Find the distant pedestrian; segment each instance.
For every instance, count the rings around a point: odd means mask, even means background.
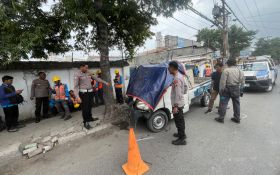
[[[194,77],[199,77],[199,71],[200,73],[199,69],[198,64],[196,64],[193,70]]]
[[[31,95],[30,99],[33,100],[35,97],[35,103],[36,107],[35,112],[35,121],[36,123],[40,122],[41,118],[41,108],[43,105],[43,118],[47,118],[48,117],[49,103],[50,89],[50,84],[48,80],[46,80],[46,76],[45,72],[39,72],[38,74],[39,78],[34,80],[33,80],[31,88]]]
[[[59,76],[55,76],[53,77],[53,81],[55,84],[53,89],[53,93],[55,94],[54,100],[55,98],[55,105],[58,111],[61,115],[61,119],[68,120],[72,117],[70,113],[69,107],[68,105],[68,101],[70,97],[69,96],[68,86],[65,84],[61,83],[61,80]]]
[[[212,71],[212,69],[209,64],[206,64],[205,73],[204,71],[205,77],[211,77]]]
[[[15,87],[12,85],[13,81],[13,77],[11,76],[6,75],[2,77],[2,81],[3,83],[0,87],[0,104],[3,109],[5,116],[5,121],[8,133],[9,132],[15,132],[20,128],[25,126],[18,123],[19,114],[18,101],[18,95],[22,93],[24,91],[22,90],[15,90]]]
[[[229,59],[227,62],[228,68],[227,68],[223,71],[221,76],[219,90],[220,96],[219,117],[214,119],[218,122],[223,123],[227,108],[229,100],[232,99],[234,113],[234,117],[230,119],[236,123],[240,123],[240,95],[242,98],[243,94],[243,89],[245,81],[244,74],[236,65],[236,60],[234,59]]]
[[[219,94],[219,88],[221,76],[223,68],[223,64],[221,63],[217,63],[215,66],[216,71],[212,73],[211,77],[212,81],[211,86],[211,98],[208,106],[208,110],[205,112],[206,114],[210,112],[212,112],[214,103],[216,99]]]
[[[81,63],[79,72],[76,73],[74,79],[74,91],[75,95],[78,99],[79,103],[82,103],[81,109],[82,107],[82,113],[84,126],[86,129],[90,129],[92,128],[89,123],[90,122],[98,120],[98,118],[94,118],[93,119],[91,109],[92,111],[93,97],[93,87],[91,83],[93,78],[95,80],[98,82],[101,82],[107,85],[109,85],[110,84],[106,82],[99,78],[92,75],[88,70],[88,65],[84,64],[82,64]]]
[[[183,109],[185,104],[184,100],[185,86],[186,88],[185,83],[184,77],[180,72],[179,74],[178,68],[179,66],[177,62],[173,61],[169,63],[169,72],[174,76],[174,80],[172,85],[171,96],[172,112],[174,116],[175,125],[176,125],[178,131],[179,132],[174,134],[174,137],[178,137],[178,139],[173,141],[172,140],[172,144],[177,145],[186,145],[185,123],[183,112]]]
[[[117,103],[122,104],[124,103],[123,94],[122,92],[123,88],[123,78],[120,74],[119,70],[117,68],[115,71],[115,77],[114,81],[115,85],[115,91],[116,95]]]

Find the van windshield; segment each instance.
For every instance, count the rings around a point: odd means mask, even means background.
[[[267,63],[249,63],[245,64],[242,66],[244,71],[257,71],[268,70],[268,66]]]

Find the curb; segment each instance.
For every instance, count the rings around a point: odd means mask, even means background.
[[[64,135],[58,138],[58,141],[59,145],[62,144],[81,138],[88,135],[96,133],[109,128],[113,126],[112,124],[108,123],[107,124],[103,124],[95,127],[90,130],[84,130],[67,134],[68,135]],[[19,148],[21,144],[20,142],[17,142],[13,144],[5,148],[7,149],[3,150],[0,150],[0,160],[3,159],[4,159],[7,157],[15,157],[21,154],[19,150]]]

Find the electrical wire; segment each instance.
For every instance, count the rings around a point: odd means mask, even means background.
[[[171,18],[184,25],[194,30],[195,30],[199,31],[200,30],[187,24],[173,17],[171,17]]]
[[[244,0],[246,8],[247,8],[250,15],[251,16],[253,16],[251,11],[247,2],[247,0]],[[260,26],[256,23],[254,18],[252,18],[252,19],[257,27],[258,29],[259,27]]]
[[[258,15],[262,21],[262,17],[261,17],[259,8],[256,2],[256,0],[253,0],[254,3],[257,10]],[[267,35],[268,37],[269,35],[267,31],[266,32],[265,26],[263,22],[261,22],[262,26],[264,29]]]

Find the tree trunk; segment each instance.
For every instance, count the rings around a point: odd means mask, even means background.
[[[100,66],[102,73],[102,78],[106,81],[110,83],[110,87],[104,86],[105,112],[105,120],[109,119],[113,117],[114,106],[115,103],[113,95],[114,91],[111,84],[110,64],[109,59],[109,50],[108,35],[109,31],[108,30],[108,26],[106,22],[98,18],[96,19],[97,33],[97,41],[98,49],[100,53]],[[95,3],[96,11],[102,14],[103,2],[103,0],[95,0],[94,3]]]

